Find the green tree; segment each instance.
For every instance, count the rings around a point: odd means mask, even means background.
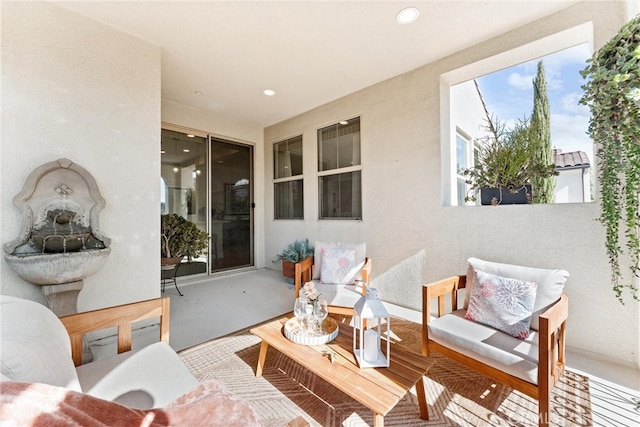
[[[547,85],[543,61],[539,61],[537,67],[537,74],[533,82],[533,110],[531,118],[531,142],[533,156],[535,161],[547,165],[554,164],[553,152],[551,144],[550,125],[550,111],[549,102],[547,94]],[[532,177],[532,190],[534,203],[553,203],[555,194],[555,180],[552,175],[551,177]]]

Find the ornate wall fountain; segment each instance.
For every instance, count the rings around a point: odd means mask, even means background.
[[[110,251],[110,240],[101,234],[99,224],[99,213],[106,206],[95,180],[87,170],[67,159],[60,159],[40,166],[29,175],[20,193],[14,197],[13,203],[23,213],[20,234],[15,240],[4,245],[5,259],[10,268],[21,278],[36,285],[41,285],[51,310],[59,316],[77,313],[77,297],[83,287],[85,278],[95,273],[104,263]]]

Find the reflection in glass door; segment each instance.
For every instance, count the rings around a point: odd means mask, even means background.
[[[207,185],[206,138],[186,133],[162,129],[161,134],[161,181],[160,185],[161,201],[161,214],[176,214],[196,224],[199,229],[207,231]],[[206,264],[207,260],[206,255],[196,258],[190,258],[185,257],[176,272],[177,276],[185,276],[207,272]]]
[[[252,189],[253,151],[252,147],[210,137],[210,194],[211,220],[210,224],[211,246],[209,253],[211,272],[215,272],[235,268],[253,265],[253,193]]]

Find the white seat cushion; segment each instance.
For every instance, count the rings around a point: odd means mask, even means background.
[[[323,284],[318,280],[314,280],[316,288],[320,294],[320,299],[325,299],[330,306],[353,307],[358,300],[362,297],[362,287],[361,283],[340,285],[338,284]]]
[[[77,367],[78,375],[82,389],[85,393],[102,399],[114,401],[129,407],[144,409],[162,407],[167,405],[199,384],[178,355],[166,342],[158,342],[136,351],[122,353],[114,357],[102,359]]]
[[[511,336],[488,326],[465,319],[466,310],[462,309],[441,317],[430,320],[428,326],[430,339],[451,349],[512,375],[534,384],[538,384],[538,333],[532,330],[527,339],[523,340]]]

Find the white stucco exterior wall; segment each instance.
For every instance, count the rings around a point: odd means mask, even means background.
[[[100,216],[101,232],[111,239],[111,252],[104,266],[95,274],[87,278],[78,300],[79,311],[157,297],[160,293],[159,248],[159,199],[158,182],[160,166],[160,48],[47,2],[2,2],[2,59],[1,194],[1,240],[3,244],[17,238],[21,214],[12,204],[13,197],[20,192],[29,173],[40,165],[63,157],[68,158],[86,169],[93,175],[106,202]],[[41,289],[18,278],[2,258],[0,277],[1,294],[14,295],[46,303]]]
[[[560,170],[558,175],[555,179],[555,203],[576,203],[591,200],[590,191],[589,169],[579,168],[573,168],[575,169]]]
[[[265,129],[265,252],[267,263],[291,240],[307,237],[311,240],[366,242],[368,255],[373,259],[373,284],[394,287],[393,296],[407,294],[406,305],[419,309],[415,297],[421,284],[406,280],[402,274],[391,277],[400,265],[412,267],[423,255],[425,260],[424,282],[465,272],[466,259],[472,256],[502,262],[549,268],[564,268],[572,274],[565,288],[571,306],[567,332],[568,345],[591,355],[635,367],[639,367],[639,305],[632,300],[621,306],[611,289],[609,266],[605,253],[603,229],[596,220],[599,214],[598,203],[480,207],[443,207],[441,135],[441,75],[583,23],[593,22],[595,48],[600,47],[613,36],[625,21],[625,3],[601,2],[585,2],[544,19],[490,40],[413,71],[375,85]],[[356,115],[361,116],[363,205],[363,221],[321,221],[317,219],[318,199],[316,129]],[[273,220],[273,143],[299,134],[303,135],[304,198],[305,220]]]

